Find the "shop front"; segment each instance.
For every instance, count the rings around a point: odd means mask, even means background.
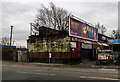
[[[82,62],[88,60],[92,60],[92,44],[82,43],[81,44],[81,50],[80,54],[81,60]]]

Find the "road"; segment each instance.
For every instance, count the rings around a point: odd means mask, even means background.
[[[31,65],[19,64],[15,63],[15,64],[7,62],[2,65],[2,79],[5,80],[118,80],[118,70],[112,69],[102,69],[86,68],[78,68],[72,67],[74,68],[69,67],[65,67],[63,66],[59,67],[53,66],[43,66]]]

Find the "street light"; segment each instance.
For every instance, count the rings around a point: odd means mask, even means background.
[[[13,25],[11,25],[11,29],[10,38],[10,47],[11,45],[12,39],[12,35]]]

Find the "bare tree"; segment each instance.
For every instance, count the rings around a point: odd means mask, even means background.
[[[94,26],[98,29],[98,33],[100,33],[100,29],[101,27],[99,22]]]
[[[118,29],[117,30],[113,30],[112,33],[112,34],[116,40],[117,39],[120,38],[120,35]]]
[[[107,30],[102,24],[101,29],[101,33],[104,34]]]
[[[43,5],[42,6],[39,10],[38,8],[38,15],[37,13],[36,18],[33,24],[35,30],[38,31],[40,26],[45,26],[46,27],[55,29],[60,30],[66,30],[67,29],[66,24],[67,24],[67,20],[68,12],[62,8],[56,7],[51,1],[49,4],[49,8],[48,8]]]
[[[9,39],[7,37],[3,37],[1,42],[3,46],[4,45],[9,45]]]
[[[102,34],[104,34],[107,30],[102,24],[101,26],[99,22],[96,26],[96,28],[97,28],[99,33]]]

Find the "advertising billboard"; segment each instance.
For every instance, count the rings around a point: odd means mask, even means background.
[[[108,60],[110,56],[110,54],[103,54],[99,53],[98,56],[98,60]]]
[[[112,51],[110,50],[97,50],[98,58],[98,60],[110,60],[112,57]]]
[[[69,35],[72,36],[85,39],[92,40],[93,41],[97,41],[98,39],[98,29],[95,28],[91,26],[80,21],[75,19],[76,18],[69,17]]]

